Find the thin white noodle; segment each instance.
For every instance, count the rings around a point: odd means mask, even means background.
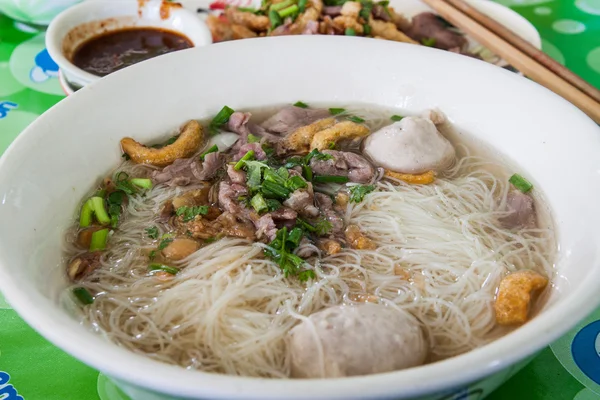
[[[161,361],[195,369],[235,375],[285,378],[290,376],[290,364],[287,349],[287,333],[299,320],[308,321],[307,316],[329,306],[354,302],[357,294],[375,296],[380,302],[408,311],[421,322],[429,342],[431,361],[452,357],[488,343],[505,331],[495,328],[493,301],[500,280],[507,272],[530,268],[553,277],[554,239],[551,229],[528,229],[509,231],[499,226],[498,218],[503,216],[508,191],[507,176],[490,172],[499,166],[468,154],[466,147],[460,147],[462,157],[432,185],[416,186],[388,179],[375,181],[378,190],[367,195],[361,204],[350,203],[344,213],[347,223],[356,224],[379,246],[375,251],[344,249],[337,254],[319,259],[321,250],[310,244],[301,248],[316,253],[310,260],[317,278],[304,284],[293,277],[286,278],[277,265],[262,256],[264,246],[239,239],[224,238],[203,248],[176,264],[182,270],[172,281],[162,282],[147,273],[147,251],[156,248],[158,241],[150,239],[143,231],[154,224],[162,235],[169,227],[155,220],[166,200],[192,188],[170,188],[160,185],[145,194],[131,197],[123,220],[110,238],[110,247],[101,258],[101,267],[76,286],[82,286],[97,294],[94,303],[83,309],[82,321],[118,345]],[[389,123],[389,113],[374,114],[350,108],[348,112],[366,119],[372,130]],[[133,176],[148,176],[153,168],[125,163],[119,168]],[[75,227],[67,235],[66,254],[69,259],[83,252],[75,244]],[[323,349],[319,347],[320,366],[324,366]],[[395,275],[397,269],[404,270],[404,275]]]

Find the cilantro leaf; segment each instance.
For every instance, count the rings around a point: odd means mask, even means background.
[[[145,229],[145,231],[149,238],[156,239],[158,238],[158,229],[156,226],[152,226],[152,227]]]
[[[197,206],[191,207],[183,206],[176,209],[176,216],[183,216],[183,222],[188,222],[194,219],[198,215],[207,215],[209,207],[207,206]]]
[[[375,186],[373,185],[357,185],[350,187],[350,201],[352,202],[359,203],[363,200],[365,195],[375,190]]]

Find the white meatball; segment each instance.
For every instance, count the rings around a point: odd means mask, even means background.
[[[434,123],[429,118],[415,117],[405,117],[400,121],[382,128],[365,139],[364,151],[372,160],[375,164],[396,172],[412,174],[420,174],[430,170],[439,171],[445,169],[452,163],[456,156],[454,147],[437,129]]]
[[[291,330],[290,335],[289,348],[293,377],[302,378],[324,378],[363,375],[386,372],[417,366],[424,362],[428,352],[423,333],[418,321],[409,313],[381,305],[367,303],[355,306],[334,306],[310,315],[307,321],[303,321]]]

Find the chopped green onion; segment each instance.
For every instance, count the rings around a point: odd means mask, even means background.
[[[132,184],[141,188],[148,189],[152,189],[152,183],[151,179],[145,178],[133,178],[129,180]]]
[[[528,192],[533,188],[533,184],[532,184],[520,175],[519,174],[515,174],[510,177],[509,182],[514,186],[520,191],[524,193]]]
[[[345,33],[346,36],[356,36],[356,32],[355,29],[351,28],[346,28]]]
[[[122,191],[129,195],[133,195],[137,193],[137,189],[136,188],[129,180],[125,179],[117,179],[115,186],[117,189]]]
[[[298,12],[299,9],[297,5],[295,4],[279,11],[278,12],[281,18],[284,18],[294,14],[294,13]]]
[[[93,232],[91,239],[90,246],[89,250],[92,252],[104,250],[106,246],[109,230],[106,228]]]
[[[270,10],[272,11],[269,11],[269,18],[271,25],[271,29],[274,29],[281,25],[283,22],[278,12],[274,10]]]
[[[256,136],[252,134],[249,134],[247,140],[248,138],[248,143],[256,143],[260,141],[260,137]]]
[[[257,10],[253,8],[241,7],[237,7],[237,10],[243,12],[255,13],[260,10]]]
[[[157,227],[156,226],[152,226],[152,227],[145,229],[145,231],[148,236],[149,237],[153,239],[157,239],[158,237],[159,232]]]
[[[268,211],[274,211],[282,207],[282,204],[278,201],[274,199],[268,199],[264,200],[266,201]]]
[[[255,152],[252,150],[250,150],[235,164],[234,169],[236,170],[240,170],[244,165],[245,161],[251,160],[254,156]]]
[[[170,274],[175,275],[179,272],[178,268],[168,266],[163,264],[157,263],[153,263],[148,266],[148,268],[151,272],[155,272],[162,271]]]
[[[257,193],[257,194],[253,196],[250,202],[250,203],[255,210],[259,213],[268,209],[268,205],[263,197],[260,193]]]
[[[152,250],[149,254],[149,260],[153,260],[156,256],[156,250]]]
[[[78,287],[73,289],[73,293],[78,300],[79,301],[84,305],[88,305],[93,303],[94,302],[94,298],[86,288],[80,287]]]
[[[299,12],[302,13],[305,11],[307,3],[307,0],[299,0],[298,2]]]
[[[91,224],[94,211],[91,199],[88,199],[83,205],[81,209],[79,226],[82,227],[87,227]]]
[[[293,106],[301,108],[307,108],[309,107],[308,104],[305,103],[301,101],[299,101],[295,103],[294,102]]]
[[[219,150],[217,145],[215,144],[212,146],[207,150],[200,155],[200,159],[203,160],[204,160],[206,155],[214,152],[218,152]]]
[[[287,0],[271,5],[269,9],[271,10],[278,11],[283,9],[295,3],[295,1],[293,0]]]
[[[333,150],[334,148],[335,150],[336,144],[336,143],[332,141],[332,142],[329,143],[328,148]]]
[[[356,123],[361,123],[365,122],[365,120],[357,116],[351,116],[347,118],[349,120]]]
[[[299,176],[293,176],[286,181],[285,186],[292,191],[292,192],[301,188],[303,188],[307,187],[307,185],[306,181]]]
[[[117,182],[122,181],[124,181],[128,179],[129,178],[129,174],[123,171],[121,171],[116,174],[116,180]]]
[[[117,226],[121,212],[121,206],[126,195],[124,192],[119,190],[111,193],[108,197],[107,200],[109,206],[108,209],[108,213],[111,219],[111,225],[114,229]]]
[[[371,35],[372,29],[370,25],[368,24],[364,24],[363,27],[364,35],[367,36]]]
[[[297,217],[296,223],[309,232],[313,233],[316,232],[316,228],[312,226],[312,225],[302,219],[298,218]]]
[[[313,177],[312,167],[311,169],[311,167],[307,165],[303,165],[302,168],[304,177],[309,181],[312,181]]]
[[[436,43],[436,39],[434,38],[424,38],[420,40],[422,41],[421,42],[424,46],[431,47],[435,46]]]
[[[343,108],[329,108],[329,111],[331,115],[337,115],[345,112],[346,110]]]
[[[390,118],[391,120],[396,121],[400,121],[405,117],[398,115],[392,115]]]
[[[276,183],[280,185],[285,186],[286,180],[287,179],[283,177],[276,172],[271,169],[265,169],[264,174],[264,181],[268,181]]]
[[[312,151],[305,156],[304,161],[307,165],[314,157],[316,160],[323,161],[333,159],[333,156],[329,154],[323,153],[322,153],[317,149],[313,149]]]
[[[349,182],[349,178],[345,176],[322,175],[321,175],[319,176],[314,176],[313,178],[313,182],[320,183],[345,183]]]
[[[267,180],[265,180],[262,185],[262,193],[268,197],[287,198],[291,192],[286,187],[277,183]]]
[[[97,220],[103,225],[109,224],[111,221],[111,219],[107,213],[105,206],[104,199],[100,197],[91,197],[91,203],[92,207]]]
[[[212,120],[210,124],[211,131],[214,133],[214,132],[218,131],[218,128],[229,121],[230,116],[235,112],[233,109],[225,105],[217,114]]]
[[[94,195],[94,197],[105,197],[106,195],[106,190],[104,189],[100,189],[99,191],[98,189]]]

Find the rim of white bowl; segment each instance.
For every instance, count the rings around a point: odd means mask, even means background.
[[[578,291],[516,330],[482,347],[448,359],[418,367],[381,374],[331,379],[274,379],[242,377],[194,371],[156,361],[129,351],[93,335],[79,335],[82,327],[56,305],[39,304],[49,299],[38,293],[27,293],[18,288],[20,277],[6,273],[0,253],[0,288],[8,301],[27,323],[55,345],[107,375],[139,387],[174,396],[197,398],[292,399],[297,398],[362,399],[366,396],[397,399],[430,394],[459,386],[495,373],[533,354],[564,334],[594,310],[600,303],[597,290],[600,279],[600,260],[590,261],[590,269]],[[0,171],[12,153],[22,151],[27,141],[34,142],[36,135],[43,135],[46,120],[56,114],[67,111],[71,103],[94,92],[99,85],[123,85],[135,79],[139,68],[152,69],[177,58],[185,59],[194,52],[210,59],[229,49],[234,50],[240,42],[236,41],[199,49],[190,49],[165,55],[114,73],[102,80],[86,87],[54,106],[50,115],[43,114],[19,135],[0,159]],[[413,52],[437,52],[444,65],[453,64],[470,68],[503,80],[517,81],[529,94],[551,98],[554,103],[579,115],[582,122],[589,124],[591,132],[599,127],[582,112],[559,96],[535,83],[496,66],[460,55],[420,46],[380,40],[375,47],[390,52],[398,52],[410,45]],[[326,43],[329,49],[339,47],[341,41],[347,41],[346,47],[360,53],[359,47],[365,45],[362,38],[334,37],[289,36],[246,40],[243,44],[258,53],[265,48],[314,45]]]
[[[51,57],[64,72],[66,81],[68,81],[67,76],[72,75],[82,82],[86,82],[90,83],[98,80],[103,77],[92,74],[80,68],[67,59],[63,53],[62,48],[63,42],[66,34],[80,24],[71,22],[74,20],[80,20],[80,16],[97,14],[97,10],[105,9],[107,6],[107,2],[87,0],[75,5],[63,11],[52,20],[46,32],[45,41],[46,47]],[[201,31],[204,36],[202,40],[189,36],[184,30],[180,29],[175,26],[171,26],[170,29],[186,36],[193,44],[196,47],[212,44],[212,35],[206,23],[197,17],[195,13],[182,7],[178,8],[174,8],[170,10],[171,15],[179,16],[184,19],[184,23],[193,26]],[[110,16],[99,18],[99,20],[123,16],[130,16],[130,14],[124,14],[115,13]],[[63,34],[59,33],[64,25],[72,27]],[[151,6],[155,4],[147,3],[143,7]],[[135,0],[129,0],[130,2],[138,4]]]

